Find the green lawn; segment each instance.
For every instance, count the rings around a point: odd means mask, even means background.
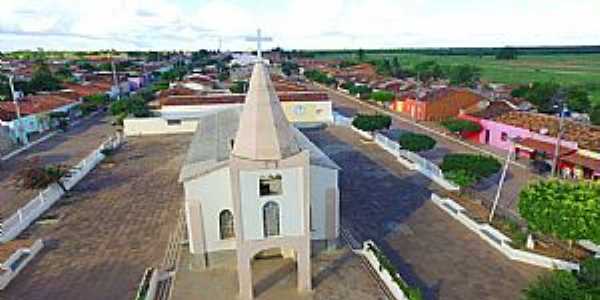
[[[507,61],[496,60],[494,56],[442,56],[406,53],[400,54],[367,54],[367,59],[398,57],[401,65],[411,68],[418,63],[429,60],[434,60],[441,64],[470,64],[478,66],[482,69],[482,79],[486,81],[511,84],[515,83],[524,84],[536,81],[554,81],[566,85],[586,85],[589,89],[594,103],[600,106],[600,54],[566,54],[544,55],[521,55],[517,60]],[[357,58],[352,54],[332,54],[320,56],[324,58]]]

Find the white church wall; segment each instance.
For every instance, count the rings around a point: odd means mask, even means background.
[[[311,216],[312,220],[311,229],[311,239],[323,240],[326,239],[326,226],[328,215],[327,217],[326,198],[327,190],[331,188],[337,188],[337,170],[334,170],[317,166],[310,166],[311,196]],[[338,216],[329,216],[337,219],[336,220],[335,224],[338,224],[337,220]]]
[[[205,243],[207,252],[235,249],[235,239],[220,240],[219,215],[224,209],[229,209],[233,214],[233,203],[230,191],[230,181],[229,168],[221,168],[209,174],[185,183],[185,196],[188,201],[200,201],[202,206],[204,233]]]
[[[253,240],[264,239],[263,230],[263,207],[267,202],[272,201],[279,205],[280,213],[280,234],[290,236],[298,236],[302,234],[303,222],[302,213],[303,215],[303,176],[301,168],[291,168],[289,169],[280,169],[253,171],[244,171],[240,172],[241,209],[244,213],[243,220],[244,235],[246,239]],[[260,196],[259,189],[259,180],[261,176],[267,176],[274,174],[278,174],[282,176],[282,195]]]

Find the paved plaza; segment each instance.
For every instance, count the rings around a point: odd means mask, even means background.
[[[348,128],[331,127],[324,130],[304,131],[309,138],[342,167],[340,179],[342,224],[359,240],[372,239],[383,249],[410,284],[419,286],[424,290],[427,299],[450,299],[454,300],[475,299],[519,299],[522,290],[531,280],[544,271],[531,266],[510,261],[463,226],[452,219],[429,201],[430,195],[436,188],[427,178],[416,172],[406,170],[390,155],[375,145],[362,143],[355,133]]]
[[[38,157],[42,164],[63,164],[71,166],[75,165],[80,161],[87,156],[111,135],[115,133],[115,127],[111,126],[111,117],[100,114],[83,121],[77,125],[69,128],[66,132],[57,134],[49,139],[40,143],[17,155],[5,161],[0,161],[0,218],[7,218],[28,202],[40,192],[36,190],[20,190],[15,187],[13,177],[28,159],[34,157]]]
[[[52,216],[55,222],[49,222],[48,217],[43,224],[35,224],[22,235],[32,239],[42,238],[46,240],[47,246],[0,295],[2,300],[83,299],[88,300],[133,299],[145,268],[159,265],[163,258],[169,235],[173,231],[178,212],[183,202],[183,190],[177,180],[181,165],[192,135],[178,135],[135,138],[130,138],[122,148],[103,162],[76,186],[70,196],[59,201],[45,216]]]
[[[369,272],[361,262],[361,258],[351,252],[347,247],[338,250],[313,254],[312,263],[312,274],[313,292],[301,294],[296,291],[296,273],[294,264],[292,260],[279,258],[257,259],[252,264],[255,295],[257,300],[382,300],[388,299]],[[235,268],[218,268],[207,270],[192,270],[188,267],[190,263],[190,257],[188,249],[183,248],[182,253],[182,258],[175,282],[173,300],[213,299],[226,300],[237,300],[237,274]]]

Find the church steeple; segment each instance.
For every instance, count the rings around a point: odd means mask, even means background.
[[[259,61],[254,66],[249,88],[241,116],[232,154],[234,156],[251,160],[280,160],[294,155],[300,152],[300,148],[294,139],[294,135],[290,128],[290,125],[285,115],[270,78],[267,68],[263,63]]]

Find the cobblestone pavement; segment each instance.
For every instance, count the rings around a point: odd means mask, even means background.
[[[305,131],[309,138],[342,167],[340,179],[342,224],[359,240],[372,239],[379,244],[409,283],[421,287],[426,293],[426,299],[482,300],[492,299],[505,300],[519,299],[521,291],[529,281],[544,271],[537,268],[510,261],[459,223],[453,220],[429,201],[432,190],[436,189],[427,178],[418,173],[404,169],[393,157],[375,145],[362,143],[350,129],[338,127],[331,127],[325,130]]]
[[[7,218],[24,205],[39,193],[39,191],[27,190],[20,191],[14,185],[13,175],[21,168],[26,160],[32,157],[39,157],[42,163],[47,164],[58,164],[75,165],[94,150],[99,147],[102,142],[115,131],[114,127],[110,125],[110,118],[100,114],[82,122],[66,132],[58,134],[47,140],[42,142],[6,161],[0,161],[0,219]]]
[[[44,238],[48,245],[11,283],[6,290],[0,292],[0,300],[35,300],[39,299],[66,300],[84,299],[89,300],[129,300],[134,298],[138,284],[145,268],[159,265],[164,255],[169,236],[174,228],[177,213],[183,202],[183,187],[176,181],[192,135],[132,138],[113,156],[108,158],[79,183],[68,198],[63,198],[45,215],[58,218],[53,225],[47,217],[43,225],[38,223],[29,228],[22,236],[29,238]]]
[[[448,153],[481,153],[475,149],[452,141],[426,131],[419,127],[411,123],[405,122],[398,118],[394,118],[392,125],[392,135],[396,136],[403,132],[408,131],[426,134],[436,140],[437,144],[435,149],[421,153],[426,158],[436,163],[440,163],[443,159],[444,155]],[[508,172],[499,203],[499,208],[512,215],[517,215],[518,196],[522,188],[532,181],[539,179],[539,176],[522,167],[511,165]],[[374,113],[375,110],[365,105],[348,99],[347,96],[343,96],[333,92],[327,91],[334,104],[334,109],[347,116],[352,116],[357,113]],[[495,196],[500,176],[499,173],[491,178],[479,183],[469,191],[478,198],[491,203]],[[484,147],[487,145],[477,145],[477,147],[493,153],[502,158],[502,164],[507,153],[489,147]],[[521,164],[526,165],[527,163],[524,159]]]

